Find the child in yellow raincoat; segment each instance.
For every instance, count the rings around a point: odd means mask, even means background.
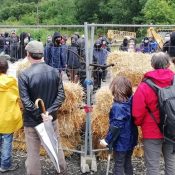
[[[0,172],[3,172],[15,170],[19,166],[16,164],[12,163],[12,149],[13,133],[22,127],[22,116],[19,105],[19,95],[18,90],[17,83],[16,79],[6,74],[8,67],[8,63],[5,57],[6,56],[0,56]]]

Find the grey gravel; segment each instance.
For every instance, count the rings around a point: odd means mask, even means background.
[[[6,173],[0,173],[0,175],[24,175],[26,174],[25,169],[25,165],[24,165],[26,157],[26,153],[18,151],[14,153],[13,157],[13,161],[18,163],[19,164],[19,168],[15,171]],[[68,175],[82,175],[80,168],[80,155],[78,154],[73,154],[70,158],[66,158],[66,161],[68,165]],[[52,163],[48,157],[47,156],[43,156],[41,157],[42,171],[42,175],[55,175],[57,174]],[[134,158],[133,161],[134,175],[145,175],[145,169],[144,162],[143,158]],[[98,175],[105,175],[106,171],[107,163],[106,159],[105,161],[97,161],[98,167],[98,171],[96,172],[84,173],[84,175],[91,175],[89,174]],[[163,160],[161,160],[161,164],[160,175],[164,175],[164,166]],[[110,174],[112,175],[112,168],[114,163],[112,159],[111,161],[110,170]]]

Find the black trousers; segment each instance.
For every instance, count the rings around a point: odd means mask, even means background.
[[[132,157],[133,150],[129,150],[131,151],[121,152],[114,152],[114,158],[115,162],[113,171],[113,175],[133,175],[133,169],[131,157]]]

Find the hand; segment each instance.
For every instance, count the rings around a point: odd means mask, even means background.
[[[101,139],[100,141],[100,145],[104,147],[107,147],[108,143],[104,140],[106,139]]]
[[[50,115],[49,114],[47,111],[46,114],[42,113],[41,115],[43,120],[43,122],[45,122],[49,120],[52,120],[54,118]]]

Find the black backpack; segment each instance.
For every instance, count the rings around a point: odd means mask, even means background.
[[[163,135],[166,142],[175,144],[175,81],[173,81],[172,85],[164,88],[162,88],[157,85],[150,79],[144,79],[143,81],[154,90],[158,97],[158,106],[160,113],[160,121],[159,125],[158,123],[155,118],[155,117],[149,107],[147,107],[149,113],[153,120],[155,121]]]

